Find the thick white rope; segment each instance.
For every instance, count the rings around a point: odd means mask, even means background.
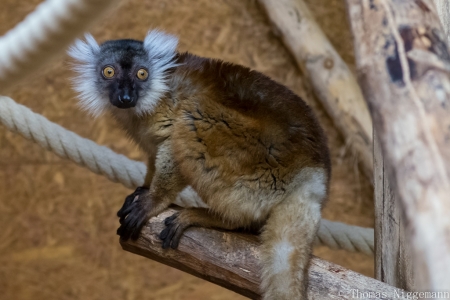
[[[7,89],[23,80],[29,76],[52,59],[63,53],[76,37],[84,33],[93,22],[99,20],[103,13],[114,6],[119,0],[48,0],[42,3],[19,24],[0,38],[0,92],[5,95]]]
[[[335,222],[324,219],[321,219],[321,223],[317,234],[317,238],[314,245],[324,245],[332,249],[344,249],[351,252],[360,252],[369,255],[374,255],[374,230],[371,228],[366,228],[357,226],[353,226],[339,222]]]
[[[0,120],[9,130],[20,134],[24,137],[36,143],[42,147],[53,152],[63,158],[69,159],[81,166],[85,167],[95,173],[104,175],[110,180],[114,182],[119,182],[130,188],[134,188],[143,184],[146,170],[145,164],[131,160],[124,156],[116,153],[107,147],[100,146],[88,139],[83,138],[72,132],[50,121],[41,115],[33,112],[27,107],[18,104],[8,97],[0,96]]]
[[[6,126],[9,130],[15,132],[64,158],[69,159],[95,173],[103,175],[115,182],[119,182],[130,188],[134,188],[143,184],[146,168],[144,163],[131,160],[124,156],[116,153],[106,147],[98,145],[92,141],[81,137],[57,124],[51,122],[41,115],[35,113],[26,107],[16,103],[8,97],[0,96],[0,122]],[[325,245],[334,249],[343,249],[354,252],[361,252],[373,256],[374,242],[374,229],[347,225],[322,219],[316,244]],[[181,193],[177,200],[177,204],[184,206],[206,206],[189,187]]]

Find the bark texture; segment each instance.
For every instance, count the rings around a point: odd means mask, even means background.
[[[434,0],[434,1],[436,5],[437,11],[442,24],[445,32],[446,31],[448,44],[450,44],[450,2],[447,0]]]
[[[450,61],[445,35],[442,29],[434,3],[430,0],[347,0],[348,12],[354,38],[355,52],[360,83],[369,106],[385,160],[390,181],[402,204],[406,217],[407,229],[412,241],[414,256],[414,264],[417,269],[416,288],[420,290],[447,290],[450,285],[450,206],[449,198],[450,192],[450,83],[449,79]]]
[[[404,215],[402,214],[400,204],[389,182],[388,174],[385,171],[387,167],[384,160],[378,139],[374,133],[374,187],[375,209],[375,278],[390,285],[410,291],[414,291],[413,263],[411,255],[411,250],[405,229],[405,224]]]

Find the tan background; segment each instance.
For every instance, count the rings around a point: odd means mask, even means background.
[[[178,271],[121,250],[115,233],[118,223],[115,213],[130,190],[57,157],[0,126],[0,299],[47,299],[128,299],[242,299],[239,295]],[[116,12],[100,22],[91,31],[98,40],[125,38],[143,39],[148,29],[158,27],[178,35],[180,39],[180,50],[188,50],[199,55],[218,58],[245,65],[265,73],[292,89],[314,108],[329,137],[333,166],[333,174],[330,200],[323,213],[326,218],[369,227],[373,227],[372,189],[367,179],[358,173],[355,162],[329,118],[312,94],[309,85],[282,44],[272,32],[271,27],[256,0],[157,0],[131,0],[124,3]],[[70,87],[70,78],[73,74],[66,58],[58,61],[24,85],[16,88],[10,96],[53,121],[83,136],[94,140],[134,159],[142,159],[142,154],[106,116],[95,120],[78,109],[76,97]],[[353,65],[351,37],[348,31],[344,4],[339,0],[308,0],[309,4],[318,21],[345,60]],[[317,248],[314,254],[370,276],[374,275],[372,258],[359,254]],[[0,5],[0,34],[4,33],[27,15],[40,1],[1,0]]]

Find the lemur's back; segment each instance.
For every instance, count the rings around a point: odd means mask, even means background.
[[[216,60],[202,58],[185,53],[180,55],[177,62],[181,64],[172,76],[174,84],[181,84],[182,93],[175,93],[180,106],[174,131],[174,151],[183,173],[193,185],[198,187],[200,194],[210,194],[213,187],[220,191],[223,186],[234,186],[238,184],[247,189],[257,190],[282,195],[300,169],[306,167],[319,167],[329,172],[329,163],[325,137],[309,107],[297,96],[285,87],[276,83],[264,75],[244,67]],[[197,96],[190,99],[190,91]]]

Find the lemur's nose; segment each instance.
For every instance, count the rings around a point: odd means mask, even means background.
[[[128,104],[132,102],[133,102],[134,98],[131,95],[129,90],[127,89],[125,89],[122,94],[123,95],[119,95],[119,101],[124,104]]]
[[[122,96],[121,99],[118,100],[121,100],[122,103],[128,103],[132,102],[132,96],[131,98],[129,94],[126,94]]]

